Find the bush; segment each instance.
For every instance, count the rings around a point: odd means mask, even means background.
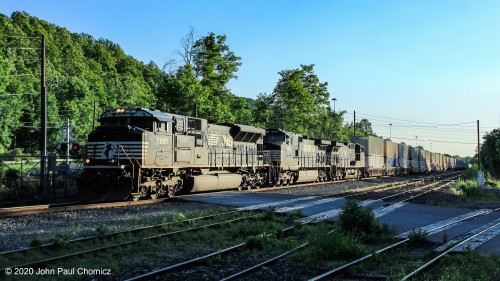
[[[458,180],[457,183],[457,185],[462,192],[467,196],[474,196],[478,194],[479,194],[479,190],[477,186],[477,183],[473,180]]]
[[[309,246],[307,250],[307,254],[309,258],[317,260],[323,260],[333,258],[351,259],[360,257],[368,253],[368,248],[364,245],[362,243],[361,239],[355,234],[343,232],[340,228],[329,234],[328,227],[324,225],[319,226],[314,228],[308,236]]]
[[[42,245],[42,241],[40,239],[35,237],[35,238],[32,239],[28,247],[32,248],[41,246]]]
[[[345,232],[350,232],[364,234],[368,235],[380,233],[381,229],[371,209],[367,208],[364,208],[354,201],[348,201],[343,208],[343,211],[339,218],[338,222],[341,229]]]
[[[424,245],[427,240],[428,234],[426,231],[422,230],[417,230],[413,229],[410,233],[408,237],[410,240],[409,239],[410,244],[417,246],[422,245]]]

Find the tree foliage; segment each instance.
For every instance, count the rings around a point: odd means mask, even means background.
[[[48,101],[48,149],[51,153],[61,134],[58,128],[66,123],[67,117],[75,128],[74,133],[76,141],[83,144],[92,128],[94,120],[102,107],[152,107],[168,112],[205,118],[218,123],[231,122],[267,128],[274,127],[300,133],[306,136],[333,140],[348,141],[353,132],[351,124],[344,125],[345,111],[333,112],[329,105],[328,82],[322,82],[314,72],[314,65],[302,65],[296,69],[279,71],[279,78],[272,94],[260,93],[256,101],[235,95],[228,86],[231,80],[237,79],[237,73],[241,65],[241,59],[229,47],[226,36],[212,33],[198,38],[193,28],[181,40],[177,58],[173,58],[161,69],[153,62],[143,63],[126,54],[118,44],[104,38],[96,39],[88,34],[77,34],[22,12],[14,12],[10,17],[0,14],[0,103],[0,154],[20,147],[27,153],[34,153],[39,150],[40,123],[40,36],[46,35],[46,74]],[[359,126],[362,133],[372,134],[371,124],[363,119]],[[93,108],[98,108],[95,117]]]
[[[483,137],[484,141],[481,147],[480,153],[481,161],[485,170],[489,172],[493,176],[500,179],[500,127],[499,129],[495,129]]]
[[[68,117],[75,128],[74,133],[77,141],[83,142],[92,128],[94,101],[98,107],[129,106],[141,106],[154,107],[162,73],[154,63],[144,64],[127,55],[117,44],[105,39],[94,39],[91,35],[71,33],[65,29],[38,19],[22,12],[14,12],[10,18],[4,15],[0,15],[0,52],[0,110],[2,110],[0,121],[2,128],[0,135],[1,142],[0,153],[16,147],[22,147],[28,152],[38,151],[38,137],[40,133],[40,58],[41,34],[46,36],[46,74],[48,102],[48,123],[49,151],[53,151],[52,147],[60,136],[60,131],[56,129],[66,123]]]

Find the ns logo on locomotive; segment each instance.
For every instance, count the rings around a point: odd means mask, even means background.
[[[350,143],[314,139],[279,129],[265,129],[237,124],[211,124],[205,119],[166,113],[152,109],[138,108],[106,109],[99,120],[101,124],[88,135],[83,172],[77,179],[78,190],[83,200],[93,201],[100,200],[104,201],[137,200],[143,198],[171,197],[177,194],[229,189],[248,189],[305,182],[326,181],[380,175],[390,175],[436,171],[461,168],[466,166],[452,158],[376,137],[353,137]]]

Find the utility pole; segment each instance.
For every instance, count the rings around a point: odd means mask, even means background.
[[[46,175],[46,165],[47,143],[47,98],[46,94],[45,73],[45,35],[42,34],[41,41],[41,72],[40,76],[41,88],[41,110],[40,114],[41,120],[41,135],[40,140],[41,148],[41,152],[40,171],[41,169],[40,177],[40,181],[43,192],[45,197],[48,196],[48,192],[46,183],[45,179]]]
[[[481,148],[480,143],[480,137],[479,124],[479,120],[477,120],[477,131],[478,149],[478,169],[477,182],[477,186],[481,188],[484,187],[484,173],[485,172],[481,171],[480,161],[480,152]]]
[[[388,124],[390,125],[390,138],[392,141],[392,123]]]
[[[479,124],[479,120],[477,120],[477,135],[478,151],[478,171],[481,171],[480,158],[480,137]]]
[[[356,113],[354,110],[354,136],[356,136]]]

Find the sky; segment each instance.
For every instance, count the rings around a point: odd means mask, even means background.
[[[366,117],[372,124],[375,134],[412,145],[421,145],[428,150],[454,155],[473,156],[477,145],[477,120],[480,120],[480,136],[500,126],[500,1],[424,0],[419,1],[303,0],[239,0],[161,1],[97,0],[2,0],[0,4],[0,13],[10,16],[15,11],[23,11],[76,33],[87,33],[96,38],[108,39],[120,45],[127,54],[146,63],[153,61],[161,68],[168,59],[176,58],[175,52],[180,48],[180,41],[193,27],[199,37],[212,33],[227,36],[227,43],[232,51],[241,58],[242,64],[237,74],[238,79],[230,82],[229,87],[237,96],[256,98],[259,93],[272,93],[281,70],[299,68],[301,64],[313,64],[320,81],[327,82],[330,98],[336,98],[334,109],[346,111],[346,122],[352,122],[356,110],[356,121]]]

